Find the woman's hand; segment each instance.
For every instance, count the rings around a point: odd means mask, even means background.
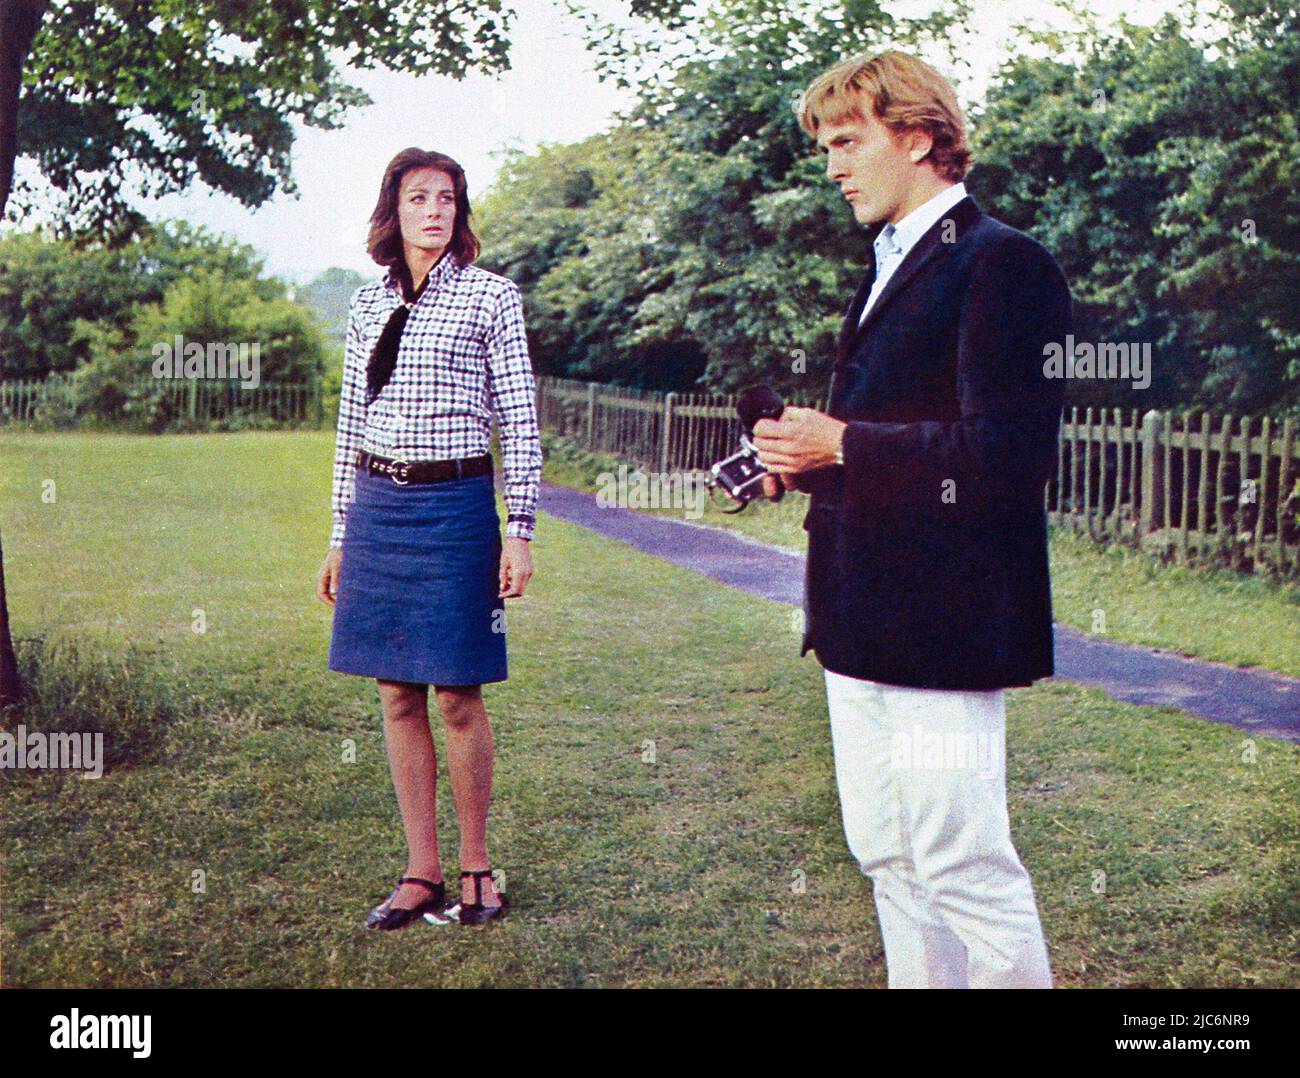
[[[316,587],[316,593],[318,598],[330,605],[334,606],[337,590],[342,551],[340,547],[331,548],[324,561],[318,576]]]
[[[521,598],[526,586],[533,574],[533,566],[530,541],[517,537],[506,537],[503,541],[503,546],[500,563],[500,587],[499,598]]]

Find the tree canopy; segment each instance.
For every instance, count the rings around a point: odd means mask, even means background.
[[[60,230],[126,239],[146,223],[131,201],[136,194],[157,197],[185,189],[197,179],[253,208],[279,190],[292,192],[291,153],[294,121],[318,128],[338,128],[350,108],[370,102],[366,95],[343,79],[342,65],[461,77],[471,71],[496,72],[506,69],[513,10],[500,0],[169,0],[55,0],[41,24],[24,70],[18,133],[18,155],[33,160],[64,201],[53,217]],[[45,193],[18,186],[13,197],[19,216],[32,212]]]
[[[1078,339],[1152,342],[1153,377],[1150,391],[1134,390],[1126,383],[1080,383],[1071,388],[1078,403],[1154,407],[1193,405],[1244,412],[1300,410],[1300,305],[1294,297],[1300,274],[1300,149],[1296,114],[1300,101],[1300,17],[1292,6],[1270,0],[1227,0],[1202,21],[1192,8],[1145,28],[1123,22],[1109,30],[1087,23],[1075,33],[1034,34],[1025,41],[1050,48],[1051,57],[1015,57],[1003,66],[976,121],[976,161],[971,187],[991,212],[1045,242],[1061,263],[1074,292]]]

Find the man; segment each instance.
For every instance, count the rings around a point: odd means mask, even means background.
[[[811,493],[803,652],[813,649],[825,670],[837,781],[849,848],[872,882],[891,987],[1051,987],[1051,973],[1031,883],[1011,841],[1005,800],[1005,690],[1053,674],[1052,627],[1043,490],[1053,471],[1062,403],[1061,385],[1044,377],[1044,345],[1063,341],[1072,326],[1069,288],[1051,255],[1033,239],[985,215],[963,188],[970,157],[961,111],[951,86],[931,66],[897,51],[839,64],[810,84],[799,105],[801,125],[827,156],[827,171],[873,238],[874,263],[850,304],[837,347],[827,414],[795,406],[754,428],[769,497],[782,485]]]

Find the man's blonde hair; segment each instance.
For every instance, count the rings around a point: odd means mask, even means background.
[[[863,103],[869,105],[872,115],[895,134],[919,127],[933,139],[928,159],[937,173],[954,183],[963,180],[969,168],[971,156],[963,114],[951,83],[932,66],[901,51],[889,50],[873,56],[861,56],[839,63],[815,79],[804,92],[797,106],[799,121],[807,135],[814,138],[821,124],[853,119],[866,120]]]

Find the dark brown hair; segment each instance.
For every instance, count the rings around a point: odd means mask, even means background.
[[[367,252],[377,264],[388,267],[397,266],[403,259],[403,247],[397,211],[400,186],[404,175],[413,169],[432,168],[446,173],[453,182],[456,211],[449,251],[463,264],[470,264],[478,257],[480,245],[470,226],[471,214],[464,171],[456,161],[442,153],[412,147],[399,152],[389,163],[385,171],[378,200],[370,218],[370,226],[367,241]]]

